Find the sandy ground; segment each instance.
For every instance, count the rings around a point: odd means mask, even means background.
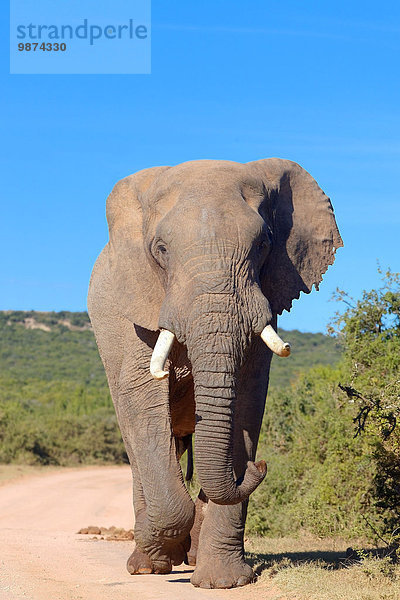
[[[113,525],[129,529],[133,527],[133,513],[131,501],[131,476],[129,467],[97,467],[81,469],[69,469],[25,477],[17,481],[7,483],[0,487],[0,600],[131,600],[177,600],[217,598],[255,598],[255,586],[234,590],[203,590],[194,588],[189,582],[193,568],[184,566],[175,567],[172,574],[163,576],[157,575],[130,576],[125,568],[125,563],[133,548],[133,542],[114,542],[90,539],[90,536],[75,534],[80,528],[90,525],[109,527]]]

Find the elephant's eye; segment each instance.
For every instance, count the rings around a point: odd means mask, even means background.
[[[269,253],[271,249],[272,241],[272,237],[271,232],[268,227],[264,229],[258,240],[256,244],[257,251],[259,256],[264,260]]]
[[[168,252],[166,244],[162,241],[160,240],[153,244],[152,251],[152,253],[157,262],[159,263],[161,267],[165,268],[168,255]]]

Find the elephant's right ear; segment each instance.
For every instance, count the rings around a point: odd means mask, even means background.
[[[157,330],[159,313],[165,294],[159,278],[145,251],[143,233],[143,220],[144,204],[142,199],[144,194],[162,172],[170,167],[155,167],[138,172],[121,180],[115,185],[107,200],[107,218],[109,229],[109,254],[111,281],[115,300],[124,316],[137,325],[152,330]]]

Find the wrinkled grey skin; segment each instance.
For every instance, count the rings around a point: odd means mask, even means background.
[[[276,326],[277,314],[290,309],[293,298],[319,284],[338,247],[342,245],[330,202],[311,176],[295,163],[277,158],[243,164],[225,161],[193,161],[176,166],[147,169],[118,182],[106,201],[110,240],[94,266],[88,297],[89,311],[133,473],[136,548],[127,563],[130,573],[166,573],[186,558],[196,566],[191,582],[196,586],[229,588],[252,582],[253,570],[244,562],[243,537],[248,495],[265,476],[264,464],[254,462],[267,389],[271,352],[258,336],[267,323]],[[172,331],[177,337],[168,361],[169,379],[153,381],[149,371],[150,358],[161,327]],[[195,458],[197,473],[203,489],[195,506],[184,486],[178,458],[185,449],[186,436],[195,432]]]

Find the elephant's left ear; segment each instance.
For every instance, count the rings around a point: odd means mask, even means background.
[[[273,311],[279,314],[284,310],[290,310],[293,299],[299,298],[300,292],[310,293],[314,284],[317,289],[328,266],[333,264],[337,248],[344,245],[337,227],[331,202],[308,172],[294,162],[282,159],[272,158],[247,164],[253,176],[262,180],[265,193],[258,200],[249,201],[268,224],[272,232],[273,240],[272,249],[262,273],[262,288],[271,305]]]

